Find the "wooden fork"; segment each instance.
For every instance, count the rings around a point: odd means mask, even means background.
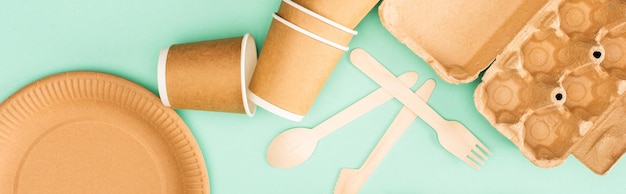
[[[353,64],[365,74],[377,83],[389,93],[401,102],[408,108],[421,118],[437,132],[439,143],[447,150],[455,156],[476,169],[480,169],[479,164],[483,164],[483,160],[486,160],[487,158],[483,151],[490,155],[491,153],[467,128],[457,121],[448,121],[443,118],[427,104],[423,99],[416,95],[381,64],[363,49],[354,49],[350,55],[350,59]],[[477,154],[481,157],[480,159]]]

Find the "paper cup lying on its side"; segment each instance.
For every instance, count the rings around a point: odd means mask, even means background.
[[[290,22],[304,29],[331,41],[343,45],[348,45],[353,36],[358,32],[333,21],[310,10],[290,0],[283,0],[277,14],[281,17]]]
[[[244,113],[251,117],[255,114],[256,104],[249,100],[247,91],[257,60],[256,46],[253,38],[249,33],[241,37],[231,38],[173,45],[161,51],[158,64],[158,82],[159,94],[164,105],[174,108],[239,113]]]
[[[323,42],[323,37],[303,33],[301,29],[276,15],[274,15],[269,31],[250,85],[250,98],[258,105],[275,114],[293,121],[300,121],[308,111],[337,63],[347,47],[335,44],[335,46]]]
[[[312,11],[329,19],[349,28],[354,29],[357,25],[369,12],[380,0],[292,0],[296,3],[303,6]]]

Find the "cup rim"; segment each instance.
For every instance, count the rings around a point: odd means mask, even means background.
[[[255,68],[257,61],[257,51],[255,42],[253,37],[250,33],[246,33],[242,39],[241,45],[240,66],[240,72],[241,92],[244,109],[246,114],[250,117],[254,116],[256,109],[257,105],[250,99],[247,93],[249,92],[248,87]]]
[[[293,7],[321,21],[341,30],[345,32],[349,33],[353,35],[357,35],[358,31],[349,28],[323,16],[307,8],[296,3],[291,0],[284,0],[282,1]]]
[[[164,48],[160,51],[160,53],[158,58],[157,73],[157,77],[159,96],[161,100],[162,103],[167,107],[171,107],[167,91],[166,78],[166,65],[168,53],[171,46]]]
[[[290,22],[279,16],[275,13],[272,14],[272,15],[274,19],[294,30],[309,37],[319,41],[337,49],[345,51],[349,50],[349,47],[338,44],[311,32],[296,25]]]
[[[251,91],[248,91],[248,94],[249,98],[259,106],[260,106],[264,109],[279,116],[292,121],[299,122],[303,119],[303,117],[305,116],[296,114],[281,108],[269,102],[258,96]]]

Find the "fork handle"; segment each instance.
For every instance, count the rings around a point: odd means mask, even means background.
[[[378,84],[387,92],[397,99],[414,113],[424,120],[425,122],[438,132],[445,127],[447,120],[444,119],[434,110],[421,98],[412,93],[410,89],[397,80],[394,75],[368,53],[365,50],[356,48],[351,52],[350,57],[351,62],[360,70]]]
[[[393,98],[390,94],[381,88],[380,88],[346,108],[325,121],[321,123],[317,126],[312,129],[317,135],[319,140],[320,139],[340,128],[350,122]],[[411,87],[413,85],[417,82],[418,76],[417,72],[407,72],[394,79],[400,80],[398,81],[407,87]]]

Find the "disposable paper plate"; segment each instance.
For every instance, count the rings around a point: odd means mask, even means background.
[[[111,75],[93,72],[72,72],[59,74],[44,78],[25,87],[0,104],[0,193],[205,193],[209,193],[209,182],[203,156],[193,136],[186,125],[172,109],[164,107],[156,96],[142,87],[127,80]]]

